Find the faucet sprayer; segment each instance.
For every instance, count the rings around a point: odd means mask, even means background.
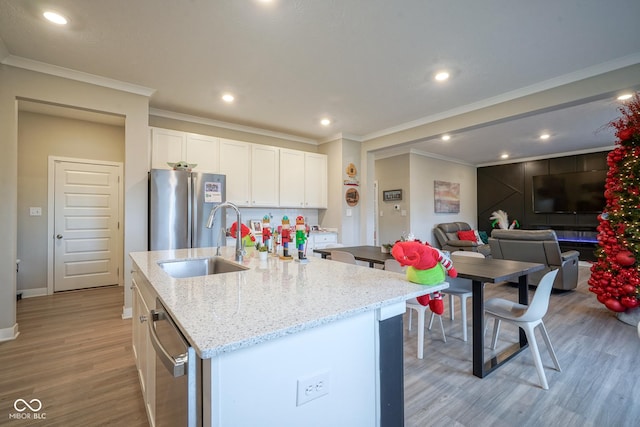
[[[207,228],[211,229],[213,226],[215,214],[220,208],[230,207],[236,211],[238,229],[236,237],[236,253],[235,260],[238,262],[242,262],[244,253],[242,246],[242,236],[241,227],[242,223],[241,218],[241,214],[239,208],[234,204],[230,202],[223,202],[212,209],[209,215],[206,225]]]

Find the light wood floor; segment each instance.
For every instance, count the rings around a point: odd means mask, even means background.
[[[20,333],[18,339],[0,343],[0,425],[14,426],[35,425],[58,426],[91,426],[118,425],[135,427],[148,425],[131,348],[131,320],[122,320],[123,287],[107,287],[96,289],[61,293],[50,296],[22,299],[17,306],[17,317]],[[38,399],[43,403],[39,415],[45,414],[46,420],[37,421],[9,419],[9,415],[17,412],[13,406],[16,399]]]
[[[547,392],[539,387],[536,371],[528,350],[483,380],[471,375],[471,343],[462,342],[459,318],[452,322],[445,316],[447,343],[443,343],[438,328],[426,332],[425,359],[416,359],[416,331],[405,332],[405,415],[407,427],[440,426],[574,426],[613,427],[636,426],[640,417],[640,342],[633,327],[620,322],[588,292],[584,275],[589,270],[581,269],[582,283],[577,291],[553,295],[545,322],[563,371],[554,371],[543,341],[540,346],[550,388]],[[92,426],[107,425],[147,426],[146,418],[131,349],[131,320],[121,320],[122,288],[110,287],[21,300],[18,304],[18,320],[21,334],[18,340],[0,343],[0,425]],[[8,413],[15,413],[13,402],[19,399],[41,399],[47,420],[33,423],[8,419]],[[487,296],[515,297],[516,289],[506,285],[486,285]],[[513,327],[504,324],[498,348],[516,340],[517,334]]]
[[[465,343],[461,340],[461,329],[459,317],[453,323],[448,320],[448,306],[444,317],[447,342],[443,343],[436,321],[432,330],[427,332],[425,358],[419,361],[415,356],[417,343],[415,329],[405,335],[405,415],[407,427],[428,426],[568,426],[619,427],[640,425],[640,340],[635,327],[622,323],[589,292],[586,283],[588,268],[580,267],[580,287],[574,291],[551,295],[550,308],[544,319],[551,341],[559,360],[562,372],[555,371],[543,341],[536,331],[550,391],[539,388],[537,374],[529,349],[482,380],[471,375],[471,342]],[[487,285],[485,289],[487,297],[498,296],[517,300],[517,289],[508,285]],[[517,328],[503,323],[497,350],[517,341]],[[490,340],[492,322],[484,340]],[[471,313],[470,302],[467,313]]]

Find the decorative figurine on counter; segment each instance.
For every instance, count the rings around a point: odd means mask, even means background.
[[[293,259],[289,254],[288,249],[289,242],[291,241],[291,234],[290,223],[289,218],[285,215],[282,219],[282,224],[280,233],[283,250],[283,255],[279,258],[284,259]]]
[[[296,244],[298,251],[298,257],[297,261],[304,263],[308,262],[308,259],[306,258],[305,243],[307,239],[307,232],[304,217],[302,216],[296,216],[296,224],[295,228],[296,232]]]
[[[270,216],[266,214],[263,218],[262,223],[262,241],[265,246],[266,246],[269,252],[272,248],[272,238],[271,240],[272,235],[270,223]]]

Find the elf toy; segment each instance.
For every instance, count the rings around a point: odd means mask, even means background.
[[[425,285],[431,285],[438,284],[444,281],[447,274],[453,278],[457,277],[457,272],[449,258],[444,255],[441,251],[427,244],[416,241],[403,241],[395,243],[391,252],[392,256],[403,266],[407,266],[406,276],[408,280],[414,283]],[[440,292],[434,292],[433,297],[426,295],[416,298],[421,305],[429,305],[431,311],[440,316],[444,311],[444,304]]]

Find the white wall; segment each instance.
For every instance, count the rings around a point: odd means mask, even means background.
[[[477,230],[477,176],[475,167],[424,156],[417,154],[410,154],[410,228],[416,237],[433,245],[436,243],[432,231],[436,224],[445,222],[460,221],[469,223],[473,228]],[[434,213],[434,180],[451,182],[460,184],[460,213]]]
[[[47,249],[51,240],[48,236],[47,217],[49,211],[47,190],[48,170],[48,156],[55,156],[117,162],[124,162],[124,127],[91,122],[28,112],[20,112],[18,122],[18,257],[21,261],[17,279],[17,289],[21,291],[39,289],[46,293],[47,281]],[[42,207],[42,216],[29,216],[29,207]]]
[[[147,242],[147,172],[149,161],[148,138],[148,97],[17,68],[0,64],[0,149],[3,154],[3,166],[0,170],[0,197],[3,202],[0,206],[0,249],[0,306],[0,340],[15,338],[18,332],[16,320],[16,273],[15,264],[17,256],[17,202],[18,112],[17,105],[18,99],[42,101],[57,105],[81,108],[125,116],[125,159],[124,180],[125,202],[124,283],[130,283],[131,263],[127,254],[133,251],[145,250]],[[131,306],[131,291],[125,286],[124,314]]]
[[[379,197],[378,208],[384,215],[378,218],[379,222],[380,243],[393,243],[404,233],[412,232],[420,240],[434,244],[433,229],[436,224],[443,222],[464,221],[476,228],[477,206],[476,186],[477,182],[475,167],[429,157],[414,153],[408,153],[375,160],[375,175],[379,185]],[[461,211],[455,214],[434,213],[434,180],[459,183],[461,189],[460,201]],[[403,199],[399,202],[383,202],[382,197],[383,190],[403,189]],[[400,205],[400,211],[394,210],[394,205]],[[406,209],[406,216],[401,215]]]

